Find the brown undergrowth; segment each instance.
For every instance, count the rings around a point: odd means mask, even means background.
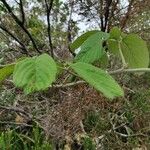
[[[19,109],[23,110],[28,114],[24,114],[17,112],[0,108],[1,111],[0,120],[5,123],[1,126],[3,130],[4,129],[12,127],[12,124],[6,124],[9,122],[19,123],[24,125],[30,125],[32,126],[34,122],[39,125],[45,132],[47,139],[52,139],[56,141],[65,141],[67,136],[68,137],[73,140],[75,139],[76,135],[83,134],[87,136],[90,136],[99,148],[111,150],[111,148],[116,149],[131,149],[134,147],[143,146],[143,145],[149,148],[149,137],[150,129],[149,131],[150,103],[150,94],[148,90],[146,90],[140,80],[136,81],[137,88],[133,87],[134,83],[130,83],[130,81],[124,84],[125,98],[119,98],[112,101],[105,98],[98,92],[91,87],[85,84],[80,84],[75,86],[63,88],[51,88],[45,92],[35,93],[26,97],[20,90],[15,88],[5,83],[4,89],[7,85],[7,91],[4,90],[1,91],[1,99],[5,99],[5,101],[1,101],[1,105],[12,106]],[[132,85],[130,89],[130,84]],[[129,86],[127,89],[127,84]],[[2,93],[4,91],[7,93]]]
[[[59,93],[60,95],[57,101],[61,101],[54,105],[50,107],[49,112],[45,118],[42,118],[43,122],[42,120],[43,125],[45,125],[45,129],[50,136],[54,136],[56,138],[61,138],[66,136],[67,135],[71,136],[79,132],[84,132],[84,128],[83,130],[81,123],[83,119],[84,120],[85,115],[88,111],[92,109],[95,110],[99,109],[103,110],[106,106],[107,108],[109,104],[104,97],[101,96],[98,92],[91,88],[85,85],[78,85],[78,86],[66,89],[59,89],[56,94],[58,98]]]

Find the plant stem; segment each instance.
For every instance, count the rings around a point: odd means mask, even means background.
[[[121,48],[121,41],[119,41],[118,44],[119,51],[121,56],[122,64],[123,62],[123,67],[126,68],[127,66],[127,64],[123,55]]]
[[[110,74],[124,73],[130,73],[143,72],[150,72],[150,68],[137,68],[133,69],[120,69],[113,71],[107,72]]]
[[[124,69],[123,68],[113,71],[106,72],[109,73],[107,74],[113,75],[121,73],[129,73],[144,72],[150,72],[150,68],[143,68],[129,69]],[[54,85],[55,88],[64,88],[74,86],[81,84],[85,84],[86,82],[87,81],[80,80],[80,81],[68,83],[66,84],[62,84]]]

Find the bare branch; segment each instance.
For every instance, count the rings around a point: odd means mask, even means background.
[[[150,72],[150,68],[136,68],[134,69],[119,69],[114,71],[110,71],[109,74],[113,74],[126,73],[132,73],[145,72]]]
[[[128,6],[127,13],[126,14],[121,21],[121,29],[123,29],[125,27],[130,15],[132,8],[133,2],[134,4],[134,0],[131,0]]]
[[[20,10],[22,19],[22,23],[24,26],[25,22],[25,14],[22,0],[20,0],[19,6],[20,4]]]
[[[126,69],[122,68],[114,71],[108,71],[107,73],[111,75],[114,75],[122,73],[130,73],[145,72],[150,72],[150,68],[142,68],[130,69]],[[81,81],[73,82],[65,84],[60,84],[52,86],[55,88],[64,88],[74,86],[81,84],[86,84],[87,82],[82,80]]]
[[[0,124],[5,124],[12,125],[21,126],[32,127],[34,126],[24,123],[19,123],[6,121],[0,121]]]
[[[7,111],[12,111],[24,114],[26,116],[31,119],[32,119],[32,115],[28,113],[21,109],[13,107],[0,106],[0,109],[9,110]]]
[[[112,3],[112,0],[106,0],[106,6],[104,15],[105,17],[104,29],[102,30],[106,31],[107,26],[110,13],[110,7]]]
[[[56,88],[64,88],[74,86],[81,84],[85,84],[87,82],[83,81],[76,81],[78,82],[73,82],[65,84],[54,85],[53,87]]]
[[[112,3],[112,8],[109,16],[109,20],[107,30],[107,32],[109,32],[111,28],[112,22],[112,18],[114,18],[116,10],[117,10],[117,4],[119,4],[119,0],[115,0],[117,1]]]
[[[11,8],[7,2],[5,1],[7,0],[1,0],[1,1],[7,9],[10,14],[15,21],[21,28],[28,36],[31,41],[33,45],[33,46],[38,53],[41,53],[38,49],[36,44],[31,34],[30,33],[25,27],[22,21],[13,13]]]
[[[72,55],[73,56],[75,57],[75,53],[73,52],[72,51],[70,47],[70,45],[72,41],[71,33],[72,29],[71,30],[72,17],[73,9],[74,1],[71,1],[70,4],[70,14],[68,24],[67,36],[68,40],[68,47],[69,51]]]
[[[49,41],[49,46],[52,58],[53,56],[54,58],[53,46],[51,36],[51,27],[50,16],[53,4],[53,1],[55,0],[51,0],[50,3],[50,5],[47,0],[45,0],[46,10],[47,16],[47,20],[48,28],[47,29]]]
[[[28,51],[25,45],[16,37],[6,28],[2,25],[0,25],[0,29],[7,33],[9,36],[10,34],[10,38],[11,37],[22,47],[20,47],[23,53],[27,55],[29,55]]]
[[[100,10],[99,15],[100,13],[100,17],[101,27],[101,31],[104,31],[104,26],[103,13],[103,7],[102,9],[103,4],[103,0],[99,0]]]

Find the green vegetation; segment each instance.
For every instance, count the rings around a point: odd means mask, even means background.
[[[75,0],[71,1],[51,0],[13,0],[9,1],[5,0],[0,0],[0,150],[129,150],[150,149],[150,87],[149,46],[150,38],[149,34],[150,21],[148,17],[150,12],[149,9],[150,4],[149,0],[127,0],[128,4],[117,0]]]

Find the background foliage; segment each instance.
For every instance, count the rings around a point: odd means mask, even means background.
[[[132,0],[124,2],[123,0],[78,0],[65,1],[55,0],[10,0],[0,0],[0,106],[0,149],[26,149],[40,150],[61,149],[83,149],[87,150],[104,149],[133,149],[150,149],[149,128],[150,116],[149,69],[146,73],[134,74],[127,69],[149,68],[149,55],[146,43],[149,49],[149,33],[150,22],[149,13],[150,4],[149,0],[142,1],[138,0]],[[26,96],[22,90],[30,94]],[[124,97],[117,97],[123,95],[124,90]],[[85,85],[85,81],[89,83]],[[109,100],[115,97],[115,99]]]

